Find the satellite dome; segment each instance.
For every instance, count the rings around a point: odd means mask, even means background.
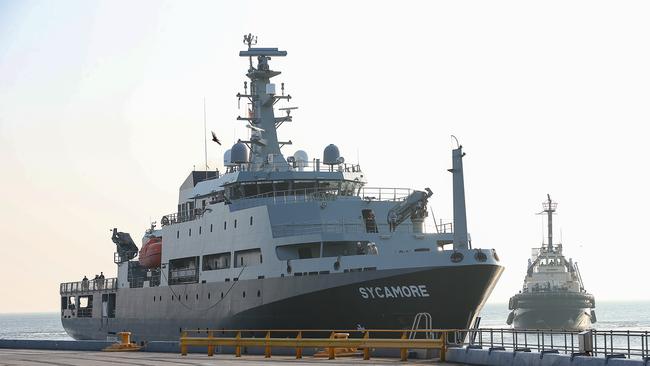
[[[293,155],[294,158],[296,162],[308,162],[308,155],[305,151],[301,150],[297,150]]]
[[[224,166],[229,167],[227,166],[231,166],[235,165],[231,162],[231,150],[229,149],[224,153],[223,160]]]
[[[334,165],[339,164],[338,160],[340,156],[339,150],[337,146],[333,144],[329,144],[324,150],[323,157],[323,163],[327,165]]]
[[[248,161],[248,149],[246,145],[244,143],[238,142],[231,148],[231,154],[230,152],[231,161],[232,163],[237,164],[247,163]]]
[[[295,165],[301,172],[308,164],[308,159],[309,161],[308,155],[305,151],[301,150],[297,150],[293,155],[293,157],[295,161]]]

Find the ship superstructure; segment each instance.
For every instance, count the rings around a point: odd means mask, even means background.
[[[438,224],[434,233],[425,233],[424,226],[431,191],[394,188],[369,188],[364,170],[357,164],[347,164],[333,143],[326,147],[321,158],[309,160],[304,150],[285,158],[280,148],[292,142],[278,140],[277,130],[284,123],[293,121],[292,107],[280,108],[282,116],[276,117],[273,105],[292,98],[269,80],[281,73],[270,68],[269,59],[287,56],[287,52],[274,48],[254,48],[256,39],[249,35],[244,38],[248,48],[239,55],[249,59],[248,80],[238,98],[250,104],[246,116],[236,118],[249,127],[250,138],[238,141],[225,155],[226,171],[193,171],[181,185],[176,212],[161,217],[160,228],[151,227],[145,234],[139,260],[135,259],[138,251],[129,234],[113,231],[118,277],[61,284],[61,311],[64,328],[75,339],[104,339],[124,330],[131,331],[134,340],[177,339],[182,329],[212,328],[255,329],[409,328],[417,313],[427,312],[432,315],[434,328],[466,328],[482,307],[503,270],[493,249],[473,249],[467,235],[461,145],[452,151],[452,169],[454,188],[454,223]]]
[[[595,304],[594,296],[586,292],[578,266],[571,258],[567,260],[563,254],[562,244],[553,244],[553,215],[556,211],[557,205],[547,194],[547,200],[543,204],[542,214],[547,216],[548,243],[539,248],[533,248],[522,290],[511,298],[509,302],[509,309],[512,310],[507,320],[508,325],[512,325],[518,329],[556,329],[581,330],[589,328],[596,319],[594,308]]]

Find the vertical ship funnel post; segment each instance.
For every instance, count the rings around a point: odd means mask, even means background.
[[[462,152],[462,147],[453,135],[458,147],[452,150],[452,169],[448,170],[453,174],[453,211],[454,225],[453,244],[454,250],[463,249],[468,249],[468,237],[465,198],[462,158],[466,155]]]

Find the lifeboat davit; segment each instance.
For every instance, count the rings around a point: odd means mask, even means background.
[[[148,269],[160,267],[161,263],[162,237],[151,236],[143,245],[139,253],[139,264]]]

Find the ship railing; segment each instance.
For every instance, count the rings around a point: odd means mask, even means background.
[[[511,328],[479,328],[463,331],[470,336],[466,337],[459,332],[456,338],[463,339],[463,345],[475,348],[486,348],[492,350],[505,350],[519,352],[559,353],[573,356],[588,355],[609,358],[650,359],[650,332],[646,331],[622,330],[607,330],[591,329],[584,332],[568,330],[519,330]],[[581,351],[580,343],[588,345],[586,346]]]
[[[363,199],[369,200],[386,201],[402,201],[406,199],[406,198],[414,191],[408,188],[380,187],[362,187],[358,195]]]
[[[85,281],[69,282],[60,284],[60,293],[63,294],[89,292],[99,291],[114,290],[118,288],[118,283],[117,278],[106,278],[104,279],[94,279]]]
[[[275,171],[286,171],[287,169],[293,171],[322,172],[336,172],[351,173],[362,172],[360,165],[358,164],[341,163],[341,164],[328,165],[314,159],[314,160],[306,162],[291,162],[287,163],[283,162],[273,163],[265,163],[263,168]],[[243,163],[228,167],[227,166],[226,173],[228,173],[243,171],[250,171],[251,169],[252,163]]]
[[[173,213],[163,216],[163,222],[161,223],[163,226],[172,224],[185,222],[194,220],[198,218],[202,217],[205,211],[203,208],[195,208],[195,209],[178,212]]]
[[[281,237],[330,233],[335,233],[340,234],[351,233],[356,234],[368,232],[365,224],[355,222],[355,223],[344,222],[342,223],[304,224],[297,224],[275,225],[272,226],[272,232],[274,237]],[[396,227],[395,232],[412,232],[413,228],[411,223],[403,223]],[[389,224],[384,224],[376,223],[377,233],[391,234]]]

